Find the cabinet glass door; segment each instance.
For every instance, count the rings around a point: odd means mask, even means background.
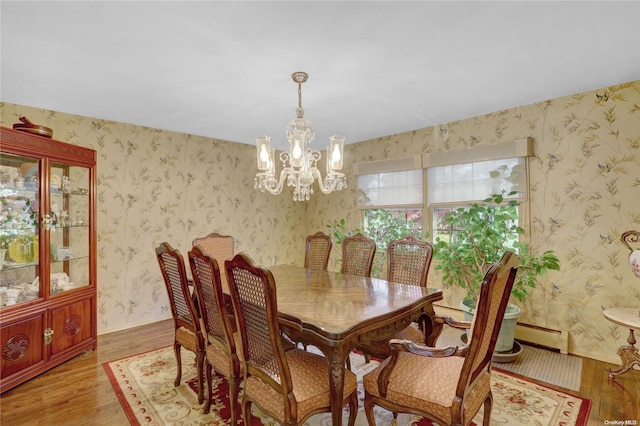
[[[52,163],[50,175],[50,204],[49,208],[50,232],[49,236],[50,248],[50,291],[51,295],[90,285],[89,241],[89,168]]]
[[[39,175],[39,164],[37,160],[3,153],[0,160],[0,307],[9,306],[40,298],[40,288],[38,280],[39,268]]]

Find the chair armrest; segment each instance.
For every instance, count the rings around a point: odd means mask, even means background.
[[[463,356],[466,354],[468,346],[466,345],[460,347],[451,345],[444,347],[432,347],[408,340],[403,340],[393,339],[389,342],[392,349],[396,352],[409,352],[421,356],[436,357]]]
[[[438,339],[443,329],[444,325],[447,325],[457,329],[470,329],[471,325],[471,322],[465,321],[458,321],[449,316],[438,315],[433,313],[429,314],[424,314],[419,318],[418,322],[424,335],[424,344],[431,346],[435,346]]]
[[[441,318],[444,323],[454,328],[461,329],[470,329],[471,327],[471,322],[469,321],[459,321],[449,316],[438,316],[438,320],[439,319]]]

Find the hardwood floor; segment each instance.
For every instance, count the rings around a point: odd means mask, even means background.
[[[104,425],[113,426],[129,424],[102,366],[102,363],[173,344],[173,327],[171,319],[127,330],[99,336],[97,350],[83,354],[1,395],[0,400],[0,424],[4,426],[47,425]],[[631,371],[613,380],[609,380],[605,368],[615,366],[584,357],[580,396],[591,399],[592,405],[588,426],[622,424],[628,419],[627,425],[640,424],[640,371]],[[572,393],[576,392],[554,387]]]

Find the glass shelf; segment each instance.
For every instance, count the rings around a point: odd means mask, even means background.
[[[22,269],[32,267],[36,267],[40,264],[39,263],[38,261],[19,263],[8,261],[5,260],[4,262],[1,270],[5,272],[7,271],[14,270]]]

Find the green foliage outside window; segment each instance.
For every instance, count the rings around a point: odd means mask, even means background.
[[[335,250],[341,255],[341,244],[345,238],[360,233],[376,241],[376,254],[372,270],[372,276],[381,277],[386,269],[387,258],[386,253],[387,247],[390,241],[411,235],[420,239],[422,224],[421,210],[414,210],[396,209],[392,210],[384,209],[370,209],[365,212],[365,223],[363,228],[350,228],[345,218],[326,226],[333,241]]]

